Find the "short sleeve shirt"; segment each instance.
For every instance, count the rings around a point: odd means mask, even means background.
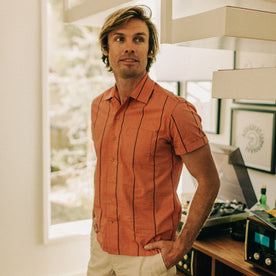
[[[97,237],[102,249],[111,254],[138,256],[155,255],[157,250],[148,251],[143,248],[147,243],[160,240],[171,240],[175,238],[175,234],[181,217],[181,205],[176,192],[182,168],[182,161],[180,156],[204,146],[208,142],[201,126],[201,120],[193,106],[183,98],[177,96],[161,87],[146,75],[126,101],[121,105],[119,99],[116,85],[99,96],[92,102],[92,133],[97,159],[95,178],[94,212],[99,231]]]

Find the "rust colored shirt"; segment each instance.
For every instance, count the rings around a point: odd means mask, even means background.
[[[182,163],[180,155],[193,151],[205,145],[208,141],[201,127],[201,120],[194,107],[183,98],[176,96],[161,87],[146,75],[126,101],[121,105],[119,99],[116,85],[99,96],[92,102],[92,132],[97,161],[95,176],[95,188],[94,211],[99,231],[97,237],[102,249],[111,254],[138,256],[154,255],[158,251],[148,251],[143,248],[147,243],[160,240],[171,240],[175,238],[175,234],[181,217],[181,205],[176,192],[182,168]]]

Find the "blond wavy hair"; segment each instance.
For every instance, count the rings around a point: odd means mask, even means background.
[[[109,62],[108,56],[104,55],[103,51],[108,51],[108,34],[112,31],[117,29],[118,27],[132,19],[139,19],[146,23],[149,31],[149,46],[148,55],[149,53],[146,69],[148,73],[152,63],[156,60],[156,55],[159,49],[158,34],[157,30],[155,26],[151,20],[152,12],[150,8],[144,5],[142,6],[135,6],[123,8],[115,12],[108,16],[104,24],[101,29],[99,36],[99,39],[102,51],[102,60],[110,72],[112,69]]]

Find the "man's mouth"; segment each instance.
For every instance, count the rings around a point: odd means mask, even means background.
[[[126,62],[137,62],[138,60],[134,58],[122,58],[121,61]]]

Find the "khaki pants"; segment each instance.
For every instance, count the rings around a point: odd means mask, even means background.
[[[87,276],[152,276],[176,276],[176,267],[172,267],[168,271],[163,261],[161,253],[153,256],[140,257],[108,254],[102,250],[97,240],[94,230],[92,230],[91,235],[91,257],[88,265],[88,269]]]

